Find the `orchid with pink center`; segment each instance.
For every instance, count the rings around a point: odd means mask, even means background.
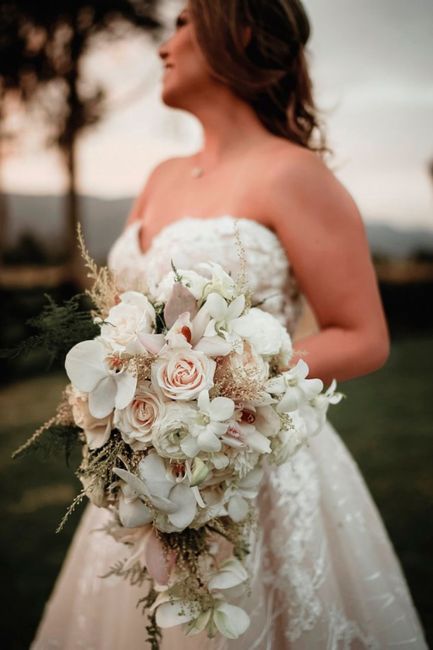
[[[209,336],[204,335],[207,326],[211,318],[205,306],[203,306],[191,320],[189,312],[183,312],[179,316],[165,336],[168,347],[174,348],[179,347],[191,347],[196,350],[200,350],[210,356],[224,356],[230,353],[232,350],[231,346],[220,336],[216,334]]]
[[[121,478],[124,483],[122,487],[123,498],[119,503],[119,516],[123,525],[129,527],[136,527],[150,522],[153,518],[152,511],[143,501],[147,501],[166,516],[170,525],[165,527],[171,529],[164,532],[182,531],[190,525],[196,514],[197,505],[194,490],[183,481],[179,482],[165,465],[163,459],[155,453],[149,453],[138,465],[138,476],[120,468],[114,468],[114,473]]]
[[[81,391],[88,394],[88,407],[91,414],[97,418],[103,418],[109,415],[115,408],[122,409],[129,405],[134,397],[137,383],[137,377],[129,371],[127,362],[123,359],[100,339],[81,341],[71,349],[66,356],[65,363],[65,368],[72,385]]]

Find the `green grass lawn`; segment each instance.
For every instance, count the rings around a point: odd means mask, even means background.
[[[338,385],[348,398],[330,411],[330,418],[359,464],[383,517],[403,566],[417,606],[432,640],[433,632],[428,614],[433,584],[430,552],[433,545],[433,523],[432,512],[433,480],[431,471],[433,415],[432,381],[433,335],[402,339],[394,343],[391,356],[385,367],[376,373]],[[49,374],[3,388],[0,393],[1,433],[0,440],[2,532],[0,545],[4,593],[9,606],[3,606],[0,637],[3,647],[14,650],[27,648],[81,513],[80,509],[72,516],[62,533],[55,535],[55,530],[67,507],[80,488],[80,484],[61,458],[42,459],[38,456],[30,456],[18,461],[10,461],[11,454],[39,424],[52,415],[66,380],[61,374]]]

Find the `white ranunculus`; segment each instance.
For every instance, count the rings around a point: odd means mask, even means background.
[[[203,390],[211,388],[214,384],[213,380],[216,362],[200,351],[184,348],[167,349],[152,365],[151,372],[153,386],[160,390],[164,397],[174,400],[192,400]]]
[[[167,458],[178,459],[184,459],[189,456],[182,450],[182,443],[189,435],[189,430],[191,425],[197,416],[197,410],[193,404],[182,402],[171,402],[165,402],[165,411],[164,415],[159,422],[159,426],[153,430],[152,437],[152,443],[159,455]]]
[[[282,413],[288,413],[299,408],[302,403],[307,402],[318,395],[323,390],[323,382],[319,378],[307,379],[309,368],[305,361],[300,359],[295,366],[291,369],[274,378],[270,379],[266,382],[265,388],[269,393],[281,396],[280,400],[276,407],[277,412]]]
[[[113,424],[120,432],[124,441],[135,450],[142,450],[147,448],[151,444],[153,432],[159,428],[161,420],[164,418],[166,411],[165,403],[153,392],[150,381],[143,381],[138,385],[132,402],[125,409],[115,409],[114,413]]]
[[[127,362],[123,361],[120,356],[112,351],[101,339],[83,341],[74,346],[67,354],[65,360],[65,369],[72,384],[81,391],[88,394],[88,404],[90,413],[97,418],[104,418],[110,414],[115,407],[121,409],[125,408],[133,399],[137,382],[136,376],[128,371]]]
[[[111,308],[105,321],[101,327],[101,337],[109,342],[115,350],[126,350],[130,352],[141,352],[141,347],[137,339],[139,333],[148,334],[153,332],[155,325],[156,314],[153,306],[145,295],[136,291],[130,291],[120,294],[120,302]]]
[[[233,327],[238,334],[250,341],[257,353],[263,355],[277,355],[284,351],[284,356],[291,355],[291,339],[285,327],[270,313],[259,308],[251,307],[247,313],[238,318]]]

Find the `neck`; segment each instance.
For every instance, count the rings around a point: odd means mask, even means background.
[[[244,101],[238,98],[228,89],[222,88],[214,102],[209,100],[209,96],[203,98],[202,103],[197,103],[191,111],[199,120],[203,129],[203,149],[197,153],[197,163],[206,167],[213,167],[247,146],[251,146],[255,142],[263,139],[269,133],[260,121],[253,108]]]

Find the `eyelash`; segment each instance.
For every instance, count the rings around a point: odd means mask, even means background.
[[[178,17],[176,21],[176,28],[178,28],[187,24],[187,21],[184,19],[186,18]]]

